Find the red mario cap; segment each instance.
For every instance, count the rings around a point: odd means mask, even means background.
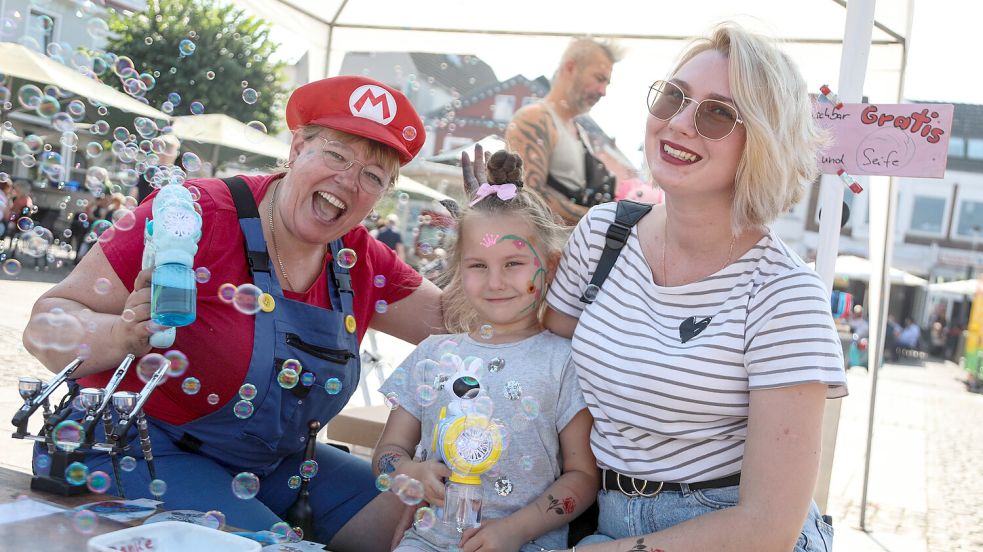
[[[311,124],[339,130],[380,142],[398,151],[401,165],[408,163],[421,149],[425,140],[425,133],[422,121],[410,102],[402,93],[380,82],[360,76],[337,76],[308,83],[296,89],[289,97],[286,108],[286,121],[290,130],[306,125]]]

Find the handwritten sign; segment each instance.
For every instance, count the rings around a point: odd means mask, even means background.
[[[821,173],[835,175],[840,168],[853,175],[875,175],[943,178],[945,170],[953,116],[953,106],[949,104],[846,104],[840,109],[835,109],[829,102],[815,101],[813,115],[819,126],[827,129],[832,134],[833,144],[820,154],[818,159]]]

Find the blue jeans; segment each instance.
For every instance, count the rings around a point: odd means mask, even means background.
[[[598,532],[582,540],[578,545],[594,544],[657,532],[707,513],[735,506],[738,501],[738,486],[711,489],[689,490],[684,484],[684,491],[664,491],[651,498],[639,497],[629,497],[618,491],[599,491],[598,502],[600,510]],[[831,552],[833,543],[833,529],[822,520],[817,506],[813,502],[793,552]]]

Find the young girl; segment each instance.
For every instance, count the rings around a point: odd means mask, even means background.
[[[394,407],[373,458],[377,474],[388,473],[394,483],[400,473],[422,484],[424,499],[435,508],[444,506],[444,479],[452,474],[433,449],[434,429],[445,406],[450,413],[475,412],[494,420],[493,427],[504,433],[507,445],[492,468],[481,476],[483,499],[480,527],[455,535],[417,512],[418,522],[405,533],[397,551],[465,550],[540,551],[567,547],[567,524],[592,503],[600,482],[588,442],[592,422],[570,363],[570,342],[542,328],[543,300],[566,235],[539,194],[522,188],[521,157],[499,151],[488,160],[488,182],[472,191],[472,201],[458,216],[458,239],[452,250],[444,296],[445,322],[455,335],[435,335],[425,339],[380,388]],[[484,173],[480,150],[476,150],[475,174]]]

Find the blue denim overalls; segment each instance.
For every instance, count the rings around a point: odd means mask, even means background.
[[[240,396],[228,397],[220,410],[186,424],[173,425],[151,418],[149,423],[157,476],[168,485],[162,499],[167,509],[217,510],[224,513],[228,524],[250,530],[270,529],[295,500],[298,492],[287,485],[288,478],[299,474],[310,420],[318,420],[322,427],[345,406],[359,383],[360,362],[353,313],[353,296],[349,271],[332,261],[328,287],[332,311],[285,298],[280,284],[273,274],[258,212],[251,190],[239,178],[225,180],[235,201],[254,284],[274,298],[275,309],[256,313],[254,347],[244,382],[256,386],[252,415],[242,420],[233,413]],[[378,494],[369,464],[321,442],[316,448],[317,474],[310,480],[310,495],[318,539],[326,543],[356,513]],[[130,455],[139,461],[136,469],[121,474],[126,498],[152,497],[148,488],[150,480],[134,427],[130,436]],[[280,386],[277,377],[282,363],[289,359],[300,360],[303,372],[313,373],[316,379],[310,387],[298,382],[291,390]],[[250,472],[261,478],[260,490],[254,499],[237,499],[231,488],[232,479],[240,472]],[[87,454],[85,461],[91,471],[100,470],[113,474],[107,454]],[[343,246],[340,239],[330,243],[333,258]],[[331,392],[326,391],[325,383],[332,379]],[[100,427],[96,440],[105,438]],[[222,377],[214,369],[211,377]],[[119,493],[114,485],[108,492]]]

